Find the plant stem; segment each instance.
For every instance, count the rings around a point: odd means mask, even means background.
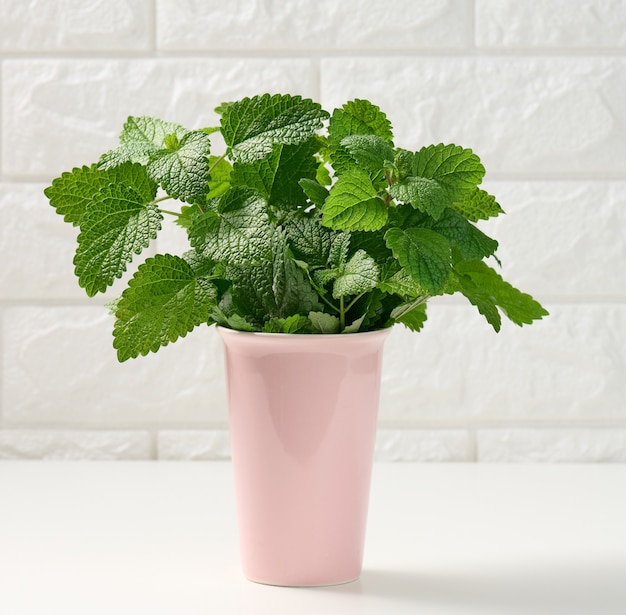
[[[210,176],[212,172],[219,163],[226,158],[226,153],[224,153],[224,154],[217,158],[209,168],[208,172],[209,176]]]
[[[340,298],[339,316],[340,320],[340,329],[342,332],[345,328],[345,315],[344,302],[344,298],[342,295]]]
[[[160,212],[166,214],[167,214],[174,216],[179,217],[183,214],[172,211],[163,209],[159,209]]]
[[[156,204],[163,201],[174,198],[168,195],[166,195],[159,198],[153,200],[152,203]]]

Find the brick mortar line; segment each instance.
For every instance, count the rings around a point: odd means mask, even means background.
[[[488,48],[468,46],[464,48],[441,48],[437,47],[418,49],[328,49],[304,48],[274,49],[265,47],[240,49],[217,48],[213,49],[163,49],[158,47],[145,49],[116,49],[96,50],[92,49],[60,51],[52,50],[16,50],[0,52],[0,61],[27,60],[122,60],[150,59],[154,60],[185,59],[320,59],[362,58],[367,59],[401,58],[456,59],[485,59],[494,58],[503,59],[520,58],[553,59],[557,58],[568,59],[593,58],[626,59],[626,48],[560,48],[556,49],[544,48]]]

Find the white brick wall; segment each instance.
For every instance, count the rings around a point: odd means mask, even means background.
[[[42,195],[43,188],[61,171],[92,161],[115,141],[124,119],[131,114],[153,114],[194,127],[214,124],[216,103],[264,91],[287,91],[314,97],[330,108],[354,97],[368,97],[389,113],[400,145],[416,148],[430,142],[457,142],[476,150],[488,168],[486,187],[496,194],[508,214],[483,225],[502,242],[503,275],[544,302],[553,315],[524,330],[508,324],[495,336],[471,306],[458,299],[433,301],[426,330],[419,336],[397,328],[387,342],[377,457],[389,461],[626,461],[626,0],[454,0],[322,1],[66,0],[0,0],[0,458],[177,459],[224,459],[229,453],[221,348],[214,330],[200,330],[155,355],[119,366],[111,346],[111,321],[101,299],[88,301],[71,274],[75,232],[58,219]],[[176,232],[167,232],[158,240],[158,250],[181,244]]]

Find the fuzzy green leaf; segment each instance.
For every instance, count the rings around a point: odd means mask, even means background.
[[[367,172],[355,168],[340,176],[332,188],[322,210],[323,214],[322,222],[325,226],[338,230],[353,230],[374,231],[383,227],[387,222],[388,214],[386,206],[383,200],[377,196],[377,192]]]
[[[305,194],[310,200],[311,202],[319,207],[322,207],[330,192],[316,180],[304,178],[299,181],[299,184]]]
[[[401,316],[396,319],[396,322],[400,322],[413,332],[419,332],[423,327],[427,319],[426,307],[426,303],[420,303],[420,304],[406,312]]]
[[[123,184],[111,184],[98,192],[87,209],[81,220],[81,231],[78,237],[78,246],[74,260],[75,272],[79,279],[79,285],[84,288],[89,296],[102,292],[124,273],[128,262],[154,239],[161,226],[162,216],[155,204],[148,201],[134,190]]]
[[[146,202],[150,201],[155,198],[157,186],[148,176],[144,167],[138,164],[126,163],[120,166],[107,170],[99,170],[96,166],[76,168],[69,172],[64,173],[53,181],[51,185],[43,191],[57,212],[64,216],[64,220],[76,226],[80,225],[83,216],[88,206],[101,189],[111,184],[123,184],[135,190]]]
[[[304,143],[296,145],[276,144],[268,155],[261,159],[250,162],[239,162],[234,165],[231,180],[232,185],[251,188],[263,195],[271,205],[287,205],[291,208],[304,204],[306,200],[305,195],[299,182],[303,177],[312,180],[316,175],[318,163],[314,156],[317,146],[315,140],[310,139]]]
[[[379,269],[375,261],[362,250],[358,250],[339,271],[338,275],[334,281],[333,286],[333,297],[337,299],[343,296],[355,296],[372,289],[378,284],[379,276]]]
[[[478,156],[469,149],[465,149],[460,146],[439,144],[425,147],[414,154],[412,165],[412,176],[436,180],[443,188],[451,202],[461,200],[475,191],[476,187],[482,180],[485,170]]]
[[[392,146],[393,137],[390,122],[380,108],[365,100],[356,99],[345,104],[339,109],[335,109],[330,119],[328,128],[330,157],[334,169],[340,173],[354,167],[354,160],[347,149],[342,144],[343,139],[351,135],[376,135]]]
[[[101,157],[98,164],[99,168],[110,168],[129,161],[145,165],[149,162],[152,156],[160,150],[167,149],[166,142],[166,137],[170,137],[167,141],[172,142],[172,134],[180,141],[189,130],[180,125],[164,121],[157,118],[146,116],[135,117],[130,116],[125,124],[119,138],[120,144],[117,148],[106,153]]]
[[[458,248],[463,259],[468,260],[479,260],[490,256],[494,254],[498,247],[498,242],[489,237],[451,208],[447,208],[441,218],[428,227],[445,237],[449,241],[452,246]]]
[[[138,269],[117,304],[114,331],[114,346],[117,350],[119,360],[123,361],[153,352],[185,335],[198,325],[209,322],[211,310],[216,306],[217,289],[207,277],[198,277],[191,266],[182,258],[171,255],[158,255],[146,260]]]
[[[435,219],[439,218],[448,205],[448,200],[445,192],[441,185],[435,180],[422,177],[408,177],[400,182],[390,186],[389,191],[392,196],[398,200],[406,203],[410,203],[415,209],[426,213]]]
[[[215,261],[233,265],[254,264],[267,257],[271,251],[271,237],[272,231],[266,209],[266,201],[259,194],[233,189],[221,197],[217,210],[210,210],[192,220],[189,230],[190,243],[196,249]]]
[[[308,332],[311,327],[311,321],[305,316],[297,314],[286,318],[273,318],[266,323],[263,328],[263,332],[270,333],[282,333],[291,334]]]
[[[209,191],[206,196],[207,200],[220,197],[226,193],[231,186],[230,181],[232,170],[232,166],[227,160],[213,156],[209,156],[209,166],[210,170],[209,185]]]
[[[529,295],[520,291],[504,280],[498,273],[481,261],[460,261],[455,267],[460,290],[488,321],[493,327],[495,331],[499,331],[501,323],[497,308],[503,312],[509,320],[520,326],[524,324],[530,324],[548,314],[547,310]]]
[[[222,133],[232,158],[235,162],[253,162],[262,158],[271,153],[275,144],[292,145],[302,143],[310,138],[318,128],[322,128],[322,121],[329,116],[319,104],[299,96],[265,94],[265,95],[246,98],[223,107],[221,121]]]
[[[338,317],[324,312],[315,312],[311,311],[308,315],[314,333],[331,334],[339,333],[340,329],[340,321]]]
[[[476,188],[473,192],[469,194],[462,200],[454,202],[452,206],[456,211],[472,222],[476,222],[479,220],[485,220],[505,212],[496,201],[496,198],[482,189]]]
[[[439,234],[431,230],[422,228],[411,228],[403,230],[398,228],[393,228],[386,232],[385,238],[388,246],[392,251],[394,256],[413,279],[431,295],[439,294],[443,290],[451,270],[451,249],[447,240]]]
[[[345,137],[341,140],[340,144],[360,166],[371,173],[375,173],[382,170],[386,164],[392,162],[394,158],[394,152],[392,148],[386,140],[379,136],[374,134],[353,134]]]
[[[204,203],[209,189],[209,169],[208,162],[210,150],[210,137],[201,131],[193,131],[185,134],[180,141],[176,140],[175,147],[157,151],[150,155],[150,161],[147,166],[148,173],[152,179],[162,186],[169,196],[188,203]]]
[[[294,255],[311,266],[324,266],[328,262],[331,243],[332,231],[322,226],[318,218],[305,217],[295,217],[286,227],[288,240]]]

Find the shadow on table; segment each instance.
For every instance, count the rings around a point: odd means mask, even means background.
[[[322,589],[326,591],[360,595],[364,597],[385,599],[385,603],[409,603],[419,607],[445,607],[464,606],[468,612],[489,613],[526,613],[534,615],[626,615],[626,556],[622,558],[612,561],[589,561],[584,564],[563,562],[538,562],[532,565],[510,566],[495,570],[418,572],[381,570],[364,570],[360,580],[350,584]]]

